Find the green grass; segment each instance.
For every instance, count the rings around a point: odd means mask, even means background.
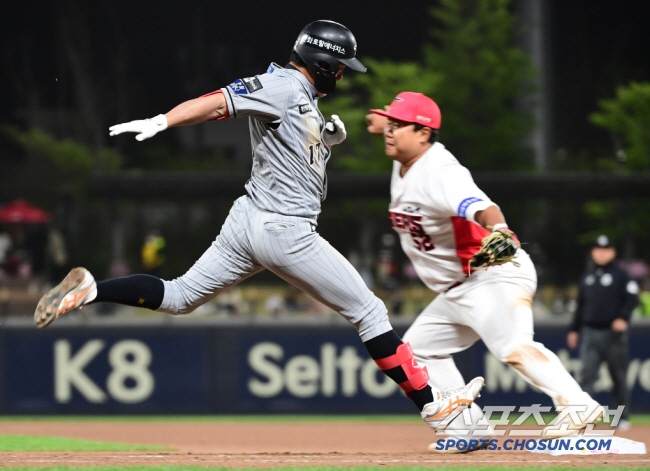
[[[170,448],[157,445],[138,445],[77,439],[64,437],[46,436],[1,435],[0,436],[0,452],[55,451],[139,451],[162,450],[171,450]]]
[[[413,414],[389,415],[206,415],[198,416],[190,415],[146,416],[123,416],[119,415],[103,416],[0,416],[0,422],[6,421],[17,422],[25,421],[38,422],[53,422],[57,421],[70,422],[196,422],[223,423],[369,423],[397,424],[422,423],[418,413]],[[636,425],[650,425],[650,415],[646,414],[631,416],[631,424]],[[546,423],[550,422],[555,415],[543,414]],[[519,413],[513,413],[510,417],[511,424],[519,417]],[[533,418],[529,416],[523,424],[529,425],[534,424]]]
[[[529,471],[533,468],[537,471],[576,471],[576,466],[532,466],[528,467],[518,466],[444,466],[435,465],[435,469],[430,466],[400,466],[380,467],[376,466],[360,467],[326,467],[322,466],[308,467],[287,467],[265,468],[274,471],[384,471],[388,469],[392,471],[432,471],[433,468],[437,471],[494,471],[504,469],[508,471]],[[233,471],[234,468],[220,467],[187,466],[127,466],[123,467],[109,466],[94,467],[78,466],[71,467],[61,466],[54,467],[37,467],[37,471],[205,471],[209,470],[228,471]],[[605,469],[609,471],[628,471],[635,468],[625,467],[605,467],[580,467],[579,471],[601,471]],[[36,471],[33,467],[7,467],[2,470],[21,471]],[[235,468],[239,471],[260,471],[261,468]]]

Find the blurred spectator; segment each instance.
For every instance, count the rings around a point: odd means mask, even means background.
[[[377,280],[380,288],[386,291],[383,299],[387,306],[391,315],[401,315],[403,310],[404,300],[403,296],[400,290],[400,285],[398,279],[398,268],[397,257],[395,252],[396,248],[397,237],[391,233],[382,234],[381,241],[381,245],[378,253],[377,264]]]
[[[365,253],[357,251],[356,249],[352,249],[347,257],[349,261],[360,274],[364,282],[369,289],[374,289],[375,281],[372,268],[373,267],[372,254],[365,250]]]
[[[49,277],[51,281],[59,280],[68,272],[68,255],[64,238],[61,232],[57,229],[51,226],[48,231],[46,251],[46,262],[48,266]]]
[[[264,306],[265,312],[273,317],[277,317],[286,313],[287,311],[286,305],[284,297],[280,294],[273,294],[266,299]]]
[[[224,289],[215,299],[214,302],[217,312],[232,316],[240,315],[246,311],[245,306],[245,301],[241,289],[237,286]]]
[[[108,278],[122,277],[130,275],[131,271],[129,266],[126,261],[120,259],[116,259],[111,261],[108,272]]]
[[[5,254],[4,270],[7,275],[24,279],[30,278],[32,273],[29,253],[26,249],[26,234],[24,224],[13,224],[10,229],[11,246]]]
[[[381,241],[381,245],[378,254],[376,271],[377,273],[377,281],[380,288],[390,291],[397,289],[398,282],[396,278],[397,272],[397,266],[395,252],[396,236],[390,233],[382,234]]]
[[[302,314],[310,312],[310,302],[303,295],[302,291],[298,288],[290,284],[286,284],[282,293],[273,294],[266,299],[265,306],[265,311],[272,316],[278,316],[288,314]]]
[[[409,285],[423,285],[416,270],[414,264],[410,260],[406,260],[402,266],[402,272]]]
[[[639,296],[640,300],[640,304],[638,309],[640,315],[646,317],[650,317],[650,278],[646,278],[644,281],[641,292]]]
[[[25,228],[25,242],[23,248],[25,252],[25,259],[31,266],[31,275],[44,275],[46,263],[46,254],[48,242],[48,228],[42,225],[30,225]]]
[[[32,273],[31,266],[27,253],[22,249],[13,248],[13,249],[9,251],[4,267],[6,274],[26,280],[30,278]]]
[[[596,240],[591,250],[592,265],[583,276],[580,282],[576,312],[567,339],[568,348],[575,349],[581,339],[580,354],[582,362],[582,388],[593,397],[595,391],[594,386],[598,378],[601,362],[605,360],[614,384],[614,407],[627,405],[629,401],[626,381],[628,365],[628,324],[634,309],[638,302],[638,285],[629,275],[616,264],[616,249],[607,236],[601,235]],[[629,428],[629,411],[626,406],[618,426],[622,428]]]
[[[304,297],[300,289],[290,284],[287,284],[285,295],[285,302],[286,308],[289,313],[304,313],[309,309],[309,304]]]
[[[165,259],[164,255],[161,253],[166,244],[164,239],[159,231],[154,230],[148,233],[143,244],[141,254],[144,273],[154,276],[160,277],[161,268],[164,263]]]
[[[0,267],[2,267],[5,263],[7,261],[9,252],[12,247],[12,243],[11,236],[6,232],[0,232]]]

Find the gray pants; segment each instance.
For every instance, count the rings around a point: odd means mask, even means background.
[[[629,415],[627,404],[629,403],[627,383],[628,355],[628,332],[616,332],[610,329],[597,329],[589,327],[583,327],[581,331],[581,338],[580,355],[582,362],[582,388],[593,397],[595,384],[599,377],[600,364],[605,360],[613,383],[613,407],[615,408],[621,405],[626,405],[622,418],[628,419]]]
[[[384,303],[371,292],[353,266],[336,250],[315,231],[314,221],[306,218],[282,215],[261,210],[254,206],[249,197],[243,196],[235,201],[218,237],[194,265],[181,277],[171,281],[164,281],[165,290],[162,304],[158,310],[174,314],[186,314],[213,298],[226,288],[234,285],[264,269],[268,269],[340,314],[358,329],[362,342],[392,330]]]

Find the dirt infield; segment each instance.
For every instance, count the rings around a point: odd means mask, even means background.
[[[373,465],[403,466],[417,465],[430,466],[453,465],[484,466],[530,465],[611,466],[650,467],[650,455],[553,456],[522,451],[481,451],[463,454],[431,454],[426,452],[426,446],[436,438],[423,424],[369,424],[331,423],[251,424],[152,422],[145,423],[127,422],[80,423],[78,422],[1,422],[0,434],[62,436],[81,439],[140,444],[153,444],[173,447],[178,451],[166,452],[0,452],[0,466],[108,465],[194,465],[240,467],[311,466],[350,466]],[[650,426],[635,426],[630,430],[616,435],[650,444]]]

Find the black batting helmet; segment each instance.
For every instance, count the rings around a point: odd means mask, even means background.
[[[336,76],[340,62],[356,71],[363,72],[367,70],[355,56],[357,47],[356,41],[351,31],[341,24],[327,20],[317,20],[304,27],[300,33],[294,45],[294,50],[305,63],[307,67],[314,77],[314,84],[317,91],[324,93],[331,93],[336,88]]]

